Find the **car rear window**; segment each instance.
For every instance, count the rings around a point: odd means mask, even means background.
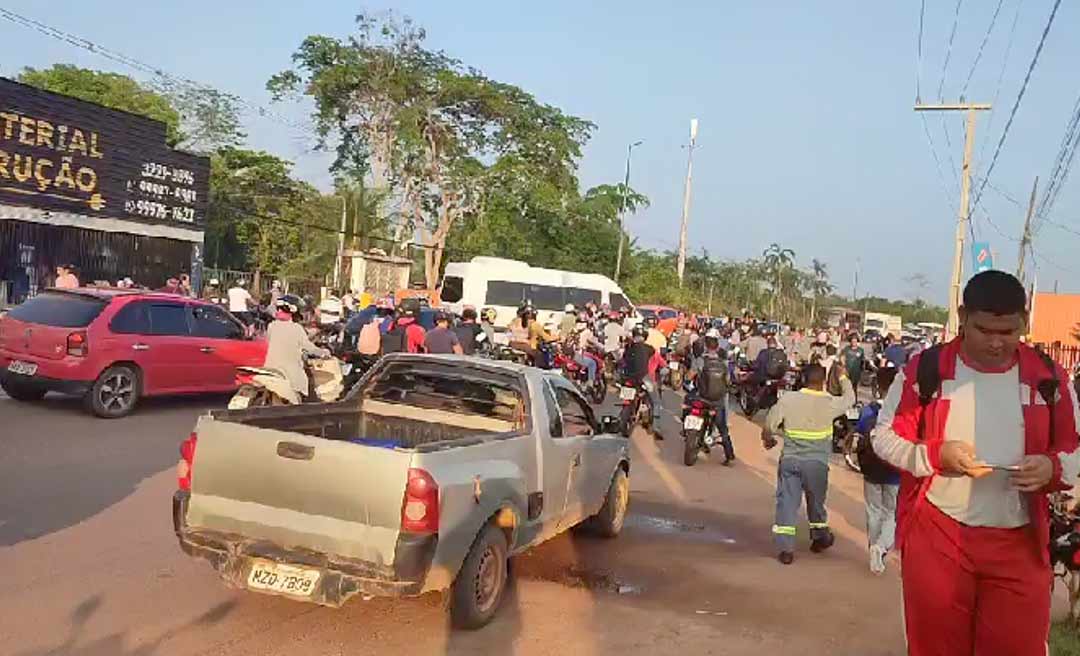
[[[434,410],[501,420],[519,430],[525,426],[524,400],[519,385],[513,376],[487,373],[464,367],[457,363],[450,365],[426,362],[419,364],[413,360],[389,363],[374,375],[359,393],[362,399],[409,406],[425,410]]]
[[[70,328],[82,328],[88,326],[103,310],[107,304],[106,300],[81,295],[58,292],[46,292],[27,300],[10,311],[7,316],[20,321],[48,326]]]

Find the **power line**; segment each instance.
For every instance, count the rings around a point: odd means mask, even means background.
[[[1015,35],[1021,8],[1024,0],[1018,0],[1007,42],[1001,68],[999,73],[993,98],[991,104],[995,107],[997,106],[1012,48],[1015,39]],[[985,135],[980,146],[978,161],[982,161],[983,155],[989,142],[990,137],[996,114],[991,112]]]
[[[936,169],[941,186],[947,202],[950,208],[952,208],[952,195],[949,190],[942,168],[940,160],[937,154],[936,150],[926,117],[924,113],[920,113],[920,117],[924,128],[924,133],[927,138],[930,151],[935,163]]]
[[[951,57],[952,48],[958,26],[960,10],[963,0],[957,0],[954,16],[954,19],[949,38],[947,42],[946,51],[943,65],[941,78],[939,84],[937,95],[940,101],[942,98],[942,93],[945,80],[947,74],[947,70]]]
[[[185,78],[175,76],[161,69],[119,52],[100,45],[89,40],[11,11],[0,6],[0,17],[18,25],[31,29],[50,37],[70,44],[106,58],[122,65],[159,78],[167,83],[199,92],[223,93],[213,87]],[[238,104],[261,116],[291,128],[308,132],[310,128],[282,116],[263,106],[253,103],[233,94],[222,94],[233,100]]]
[[[982,39],[975,58],[960,92],[960,100],[963,101],[970,83],[977,67],[981,59],[986,45],[990,37],[1003,4],[1004,0],[998,0],[998,3],[993,14],[988,28]]]
[[[984,176],[983,181],[973,201],[972,209],[977,208],[987,183],[992,173],[1024,95],[1045,43],[1047,37],[1055,19],[1061,0],[1055,0],[1053,7],[1039,42],[1005,126],[996,147],[989,166]]]
[[[1036,214],[1038,221],[1043,221],[1052,209],[1064,184],[1067,179],[1075,157],[1077,148],[1080,143],[1080,98],[1079,96],[1073,107],[1070,119],[1066,126],[1065,133],[1054,164],[1048,185],[1044,192],[1039,204]]]

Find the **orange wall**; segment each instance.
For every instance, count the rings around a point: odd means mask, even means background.
[[[1031,342],[1051,344],[1057,341],[1071,345],[1080,345],[1080,341],[1071,335],[1080,323],[1080,294],[1068,294],[1036,293],[1034,298],[1032,322],[1030,332]]]

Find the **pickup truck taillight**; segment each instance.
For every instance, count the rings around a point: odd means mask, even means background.
[[[191,487],[193,467],[193,462],[197,441],[197,434],[193,431],[188,438],[181,442],[179,450],[181,458],[177,465],[178,488],[181,490],[190,491]]]
[[[422,469],[409,468],[401,515],[401,530],[412,533],[437,533],[439,522],[439,490],[438,485],[430,473]]]
[[[85,332],[72,332],[67,337],[66,344],[67,354],[72,356],[85,357],[88,352],[87,337]]]

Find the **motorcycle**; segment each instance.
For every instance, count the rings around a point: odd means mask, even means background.
[[[252,407],[279,405],[298,405],[305,402],[330,402],[337,401],[346,389],[343,382],[345,377],[341,362],[335,358],[304,358],[309,380],[309,393],[306,399],[297,392],[283,373],[276,369],[257,367],[237,367],[236,377],[238,389],[228,403],[228,410],[237,410]]]
[[[677,390],[682,387],[685,376],[685,369],[686,363],[683,356],[677,352],[671,351],[668,357],[667,363],[668,367],[668,378],[667,382],[670,387]]]
[[[642,383],[633,384],[632,382],[623,380],[619,385],[619,400],[622,407],[619,417],[621,434],[625,437],[629,437],[634,427],[639,424],[647,430],[652,429],[653,415],[652,402]]]
[[[561,369],[565,377],[575,383],[580,392],[595,405],[601,404],[606,397],[607,387],[603,374],[604,363],[602,359],[588,354],[585,357],[592,357],[597,363],[597,372],[592,382],[589,382],[587,369],[573,358],[571,352],[560,349],[555,355],[554,366]]]
[[[862,402],[856,402],[854,406],[846,411],[844,415],[835,417],[832,423],[833,428],[832,445],[833,452],[841,454],[847,466],[854,471],[861,472],[858,459],[859,440],[868,439],[868,436],[862,436],[854,430],[863,408]]]
[[[342,384],[346,393],[353,388],[360,378],[378,362],[379,357],[375,355],[369,355],[361,354],[354,350],[343,353],[340,357],[343,379]]]
[[[696,462],[699,453],[704,450],[708,454],[715,443],[712,431],[718,410],[709,402],[699,398],[687,398],[682,407],[682,434],[684,441],[684,465],[693,466]]]

